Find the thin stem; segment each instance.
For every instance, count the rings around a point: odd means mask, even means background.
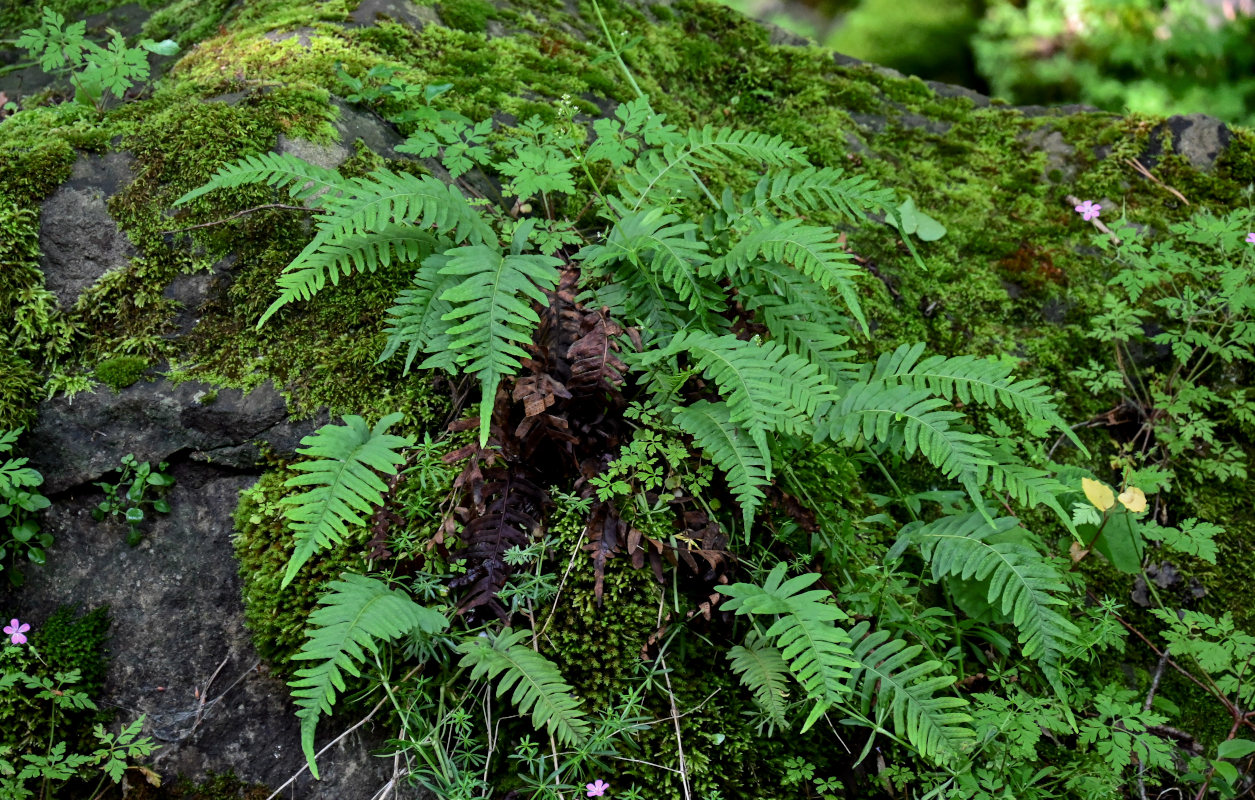
[[[640,88],[623,59],[613,37],[610,32],[597,0],[591,0],[595,12],[603,32],[607,39],[611,51],[638,98],[645,97],[644,93]]]

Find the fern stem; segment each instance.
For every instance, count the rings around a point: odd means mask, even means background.
[[[898,500],[905,506],[913,521],[919,522],[919,517],[910,505],[904,501],[905,496],[898,484],[876,453],[872,449],[868,443],[864,442],[864,451],[871,456],[877,466],[892,488]]]
[[[592,0],[592,4],[602,29],[607,39],[610,49],[616,60],[636,94],[638,98],[645,96],[633,76],[623,59],[617,46],[610,32],[597,0]]]

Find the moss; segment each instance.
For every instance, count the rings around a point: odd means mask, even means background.
[[[102,607],[84,614],[63,605],[41,623],[35,621],[28,636],[31,647],[0,646],[0,672],[23,672],[29,675],[53,680],[56,674],[78,670],[79,681],[68,684],[68,688],[86,693],[90,698],[98,698],[102,689],[107,666],[105,646],[109,625],[108,610]],[[8,691],[0,694],[0,751],[10,745],[17,752],[32,752],[36,742],[47,742],[50,711],[45,702],[29,692]],[[71,752],[89,752],[95,747],[88,744],[91,726],[105,718],[93,709],[66,714],[62,712],[55,732],[60,740],[67,741]]]
[[[133,356],[118,356],[101,362],[96,366],[94,374],[98,381],[110,387],[115,393],[136,383],[142,376],[149,366],[149,362],[144,358]]]
[[[0,431],[6,431],[27,426],[34,418],[42,384],[42,380],[29,363],[19,357],[6,345],[0,344]]]
[[[262,476],[254,486],[242,493],[234,518],[235,524],[234,550],[243,584],[245,619],[259,654],[268,661],[280,676],[290,675],[296,669],[291,660],[305,642],[305,627],[324,584],[338,577],[342,571],[363,572],[365,568],[365,543],[369,536],[365,530],[358,530],[340,547],[325,551],[309,560],[292,583],[284,589],[280,587],[294,544],[279,500],[289,492],[282,484],[295,473],[276,468]]]
[[[484,31],[488,20],[498,16],[494,5],[486,0],[445,0],[437,5],[437,9],[442,19],[448,26],[460,30],[473,33],[480,33]]]
[[[220,773],[209,771],[203,779],[195,781],[182,775],[170,782],[159,787],[154,787],[146,783],[140,783],[132,787],[126,796],[134,800],[264,800],[271,795],[271,790],[263,784],[245,782],[232,772]]]

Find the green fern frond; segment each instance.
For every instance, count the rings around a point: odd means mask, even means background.
[[[680,185],[692,184],[691,170],[727,165],[737,161],[756,161],[772,166],[806,165],[805,151],[775,136],[729,128],[717,129],[707,126],[701,130],[691,129],[682,143],[669,143],[662,148],[645,151],[637,160],[634,174],[626,175],[621,184],[620,192],[626,207],[633,213],[649,205],[665,206],[666,195]]]
[[[315,487],[281,500],[295,540],[295,546],[281,585],[286,588],[303,564],[318,551],[343,540],[348,534],[348,525],[363,525],[367,522],[361,515],[371,513],[381,502],[386,485],[376,472],[392,475],[404,459],[396,450],[414,444],[410,438],[386,434],[387,429],[401,420],[404,414],[397,412],[383,418],[371,429],[360,416],[348,415],[343,417],[345,425],[326,425],[302,440],[297,452],[314,460],[295,463],[293,469],[305,473],[286,480],[286,487],[310,486]]]
[[[244,158],[221,167],[206,184],[187,193],[175,201],[175,205],[181,205],[217,189],[232,188],[254,184],[266,184],[281,189],[287,188],[292,199],[303,201],[313,198],[321,192],[335,193],[346,189],[347,180],[334,170],[315,165],[289,154],[262,153]],[[332,195],[323,194],[312,205],[317,206]]]
[[[733,646],[727,654],[734,673],[740,676],[741,683],[753,692],[757,705],[764,711],[772,727],[786,728],[788,666],[779,650],[767,642],[755,631],[750,631],[745,638],[743,646]]]
[[[912,523],[904,528],[901,535],[908,542],[917,545],[936,579],[951,575],[963,581],[990,581],[986,601],[1017,627],[1024,655],[1047,665],[1054,665],[1078,633],[1076,627],[1054,607],[1068,604],[1060,595],[1069,591],[1060,574],[1045,557],[1027,545],[1012,541],[987,541],[1017,528],[1016,518],[999,518],[991,522],[978,512],[945,517],[926,524]]]
[[[858,223],[868,214],[895,207],[897,202],[893,191],[882,186],[874,179],[863,176],[849,176],[841,169],[808,167],[799,171],[778,170],[761,178],[753,190],[740,199],[739,204],[725,201],[724,210],[730,216],[741,215],[759,217],[771,207],[791,217],[817,211],[836,211],[851,222]]]
[[[918,452],[948,476],[961,480],[978,503],[980,489],[974,478],[979,470],[993,464],[992,456],[981,446],[985,437],[955,429],[952,425],[962,419],[961,413],[938,409],[949,404],[945,400],[931,396],[929,392],[880,383],[857,383],[849,388],[839,404],[828,413],[827,436],[833,441],[850,446],[858,445],[860,438],[868,442],[883,442],[908,458]]]
[[[844,252],[833,229],[802,224],[800,220],[793,219],[760,225],[736,242],[726,254],[712,262],[711,272],[715,278],[741,278],[755,264],[763,261],[787,264],[828,290],[836,290],[850,313],[865,332],[867,327],[853,280],[862,274],[861,268],[851,264],[852,255]]]
[[[955,710],[966,708],[968,702],[956,696],[937,696],[939,692],[954,685],[955,676],[935,674],[943,665],[935,660],[912,664],[923,650],[921,645],[908,645],[902,639],[891,639],[888,631],[870,631],[870,624],[864,620],[849,631],[854,644],[853,655],[859,666],[851,674],[848,687],[861,698],[863,712],[868,714],[873,703],[890,709],[895,731],[906,738],[924,757],[942,762],[954,761],[974,737],[973,731],[966,725],[972,721],[968,714]]]
[[[348,235],[303,253],[287,267],[277,280],[280,295],[266,311],[258,324],[264,323],[278,308],[297,300],[308,300],[329,282],[337,286],[342,275],[349,275],[355,272],[373,272],[381,266],[390,266],[394,258],[400,263],[417,262],[437,249],[441,239],[430,232],[399,224],[390,223],[378,232]]]
[[[1052,509],[1069,530],[1074,530],[1071,518],[1057,498],[1073,489],[1055,478],[1047,471],[1026,465],[996,461],[987,467],[978,468],[975,477],[976,482],[994,492],[1003,493],[1030,509],[1042,505]]]
[[[818,284],[787,265],[763,262],[756,265],[753,270],[756,281],[742,291],[745,308],[759,313],[774,340],[783,342],[790,351],[821,367],[829,384],[837,385],[857,379],[858,369],[849,359],[857,354],[847,348],[848,319],[837,313],[827,294]]]
[[[802,729],[803,734],[830,707],[849,694],[851,670],[860,666],[852,657],[849,634],[834,623],[849,617],[834,605],[823,602],[832,595],[823,589],[803,591],[822,577],[817,573],[809,573],[784,581],[787,565],[782,563],[774,568],[761,586],[748,583],[739,583],[716,589],[728,597],[722,608],[741,614],[778,615],[765,634],[780,650],[792,673],[815,704]]]
[[[499,635],[487,634],[465,640],[457,648],[463,655],[459,667],[472,669],[471,680],[496,681],[495,695],[501,699],[513,690],[510,701],[522,714],[531,713],[533,725],[538,729],[545,728],[563,747],[577,747],[588,739],[590,727],[580,703],[556,666],[547,658],[522,642],[532,635],[527,629],[512,632],[507,629]]]
[[[314,666],[297,670],[295,679],[289,683],[301,722],[301,744],[313,777],[320,777],[315,762],[314,739],[319,716],[331,713],[337,693],[346,690],[344,674],[356,677],[360,675],[359,665],[368,655],[377,655],[380,643],[393,641],[417,628],[432,635],[446,628],[447,619],[438,612],[415,603],[409,596],[373,578],[346,573],[340,579],[329,584],[326,591],[319,599],[319,606],[310,616],[306,642],[294,659],[320,662]]]
[[[388,310],[389,322],[386,331],[388,338],[384,349],[376,363],[381,363],[391,357],[403,346],[408,348],[402,374],[407,374],[419,352],[432,354],[420,367],[432,369],[440,368],[450,372],[456,372],[456,353],[450,349],[451,340],[447,332],[452,327],[443,316],[452,310],[452,304],[442,298],[443,294],[457,284],[457,277],[442,272],[450,257],[442,253],[425,258],[414,276],[411,288],[402,291],[397,297],[396,304]]]
[[[699,331],[680,331],[666,346],[644,358],[645,363],[684,354],[703,375],[714,382],[728,403],[731,421],[748,429],[762,450],[766,447],[765,432],[771,430],[810,436],[811,422],[819,406],[831,398],[835,390],[825,382],[823,374],[815,364],[789,352],[778,342],[755,343],[742,340],[731,334],[718,336]]]
[[[296,299],[307,299],[326,285],[329,270],[346,269],[351,264],[360,270],[376,268],[381,259],[395,250],[399,257],[414,251],[416,238],[402,232],[407,229],[432,235],[447,235],[456,243],[468,242],[473,245],[496,242],[496,235],[480,214],[456,188],[430,176],[415,176],[381,169],[343,183],[339,194],[322,196],[315,237],[288,266],[280,280],[281,294],[262,315],[258,323],[259,328],[279,309]],[[338,282],[338,271],[329,275],[333,283]]]
[[[711,262],[706,243],[692,234],[698,229],[694,224],[681,222],[680,218],[657,208],[650,208],[626,215],[615,223],[604,243],[586,247],[575,257],[591,268],[599,269],[616,262],[631,263],[644,273],[643,277],[652,282],[657,275],[691,311],[702,315],[723,310],[724,291],[720,287],[702,276]]]
[[[455,323],[447,332],[450,342],[448,347],[465,374],[478,377],[481,383],[480,424],[480,444],[486,444],[496,391],[502,377],[516,373],[527,353],[519,344],[532,342],[532,332],[540,320],[531,303],[548,304],[544,290],[552,291],[559,281],[561,260],[545,255],[512,253],[507,255],[487,244],[449,249],[445,254],[449,259],[440,274],[457,278],[457,283],[442,293],[441,298],[452,307],[442,318]]]
[[[1051,391],[1037,379],[1015,381],[1011,367],[999,360],[968,355],[953,357],[937,355],[919,360],[926,346],[922,343],[900,346],[892,352],[881,354],[870,374],[870,380],[905,385],[921,391],[925,390],[951,401],[956,400],[966,405],[975,402],[994,408],[1001,404],[1027,418],[1048,420],[1067,435],[1083,450],[1083,446],[1056,410]]]
[[[693,437],[694,441],[720,470],[725,473],[728,487],[741,507],[745,532],[750,530],[756,509],[765,498],[762,488],[770,483],[771,467],[770,454],[767,449],[754,441],[750,435],[732,421],[728,404],[699,401],[677,411],[674,418],[675,424]]]

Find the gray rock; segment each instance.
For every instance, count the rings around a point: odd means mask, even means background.
[[[427,23],[440,23],[433,6],[420,6],[409,0],[364,0],[351,14],[350,17],[354,26],[366,26],[375,24],[379,18],[388,18],[420,30]]]
[[[212,386],[190,381],[175,386],[163,379],[155,383],[139,382],[116,394],[106,386],[70,397],[58,397],[41,404],[39,416],[22,446],[33,466],[45,476],[44,492],[55,493],[96,480],[118,467],[122,455],[133,452],[139,461],[162,461],[181,451],[207,451],[244,444],[276,430],[284,443],[290,443],[294,433],[285,425],[286,407],[282,398],[268,382],[247,395],[235,389],[221,389],[211,396]]]
[[[42,254],[40,264],[44,271],[46,284],[65,308],[72,307],[82,292],[108,271],[125,267],[137,252],[107,211],[107,200],[130,182],[133,159],[127,153],[115,152],[103,156],[85,155],[79,157],[72,169],[70,178],[41,206],[39,243]]]
[[[1232,139],[1232,133],[1224,123],[1218,119],[1202,114],[1171,116],[1164,124],[1172,138],[1173,151],[1185,157],[1194,168],[1207,172],[1213,168],[1217,159]]]
[[[185,463],[174,466],[176,482],[169,496],[172,513],[145,521],[143,543],[128,547],[123,523],[94,523],[89,511],[101,496],[88,493],[56,503],[45,518],[45,528],[56,536],[45,568],[28,570],[28,582],[12,607],[18,617],[37,625],[62,604],[108,604],[112,620],[110,646],[112,657],[102,698],[105,706],[120,709],[117,724],[126,724],[146,714],[144,730],[161,744],[150,765],[168,778],[180,773],[197,779],[207,772],[233,770],[241,779],[278,787],[303,768],[298,726],[287,687],[262,666],[244,627],[240,580],[232,551],[232,515],[240,492],[254,481],[252,476],[229,475],[209,466]],[[383,731],[365,728],[339,745],[318,760],[323,780],[315,783],[306,772],[283,796],[320,800],[366,800],[388,780],[392,764],[369,755]],[[321,728],[320,747],[352,723],[328,719]]]
[[[370,150],[387,158],[398,159],[407,158],[395,150],[396,145],[402,144],[403,139],[391,125],[376,115],[361,111],[337,99],[332,101],[339,111],[339,117],[333,124],[336,130],[337,141],[327,144],[318,144],[280,134],[274,152],[293,155],[325,168],[335,169],[345,162],[353,153],[353,143],[360,138]]]
[[[1060,182],[1066,183],[1072,181],[1078,172],[1075,162],[1075,147],[1068,143],[1060,132],[1049,126],[1044,126],[1035,129],[1021,138],[1029,151],[1041,151],[1046,154],[1047,164],[1041,178],[1042,182],[1050,182],[1050,174],[1056,171],[1060,172]]]

